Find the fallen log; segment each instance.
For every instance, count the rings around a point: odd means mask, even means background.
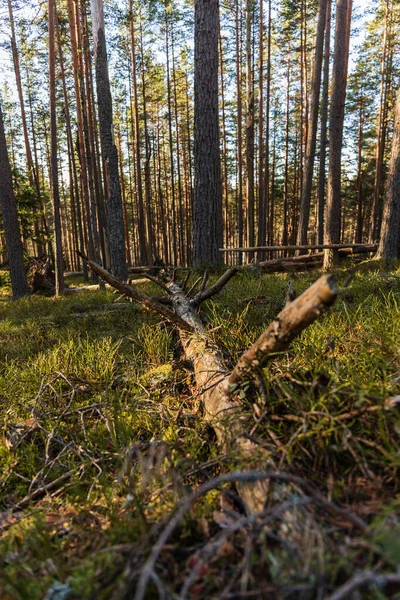
[[[244,405],[240,392],[240,386],[245,386],[252,382],[258,384],[261,378],[260,370],[271,357],[287,348],[291,342],[305,328],[313,322],[335,301],[337,289],[332,277],[327,275],[323,276],[298,298],[286,306],[250,349],[244,353],[231,373],[226,369],[220,353],[211,340],[197,310],[201,303],[219,292],[223,286],[238,271],[234,269],[228,271],[215,285],[203,290],[192,299],[188,298],[180,285],[172,281],[161,282],[159,287],[168,289],[168,298],[171,302],[175,319],[168,319],[177,325],[186,360],[193,364],[197,389],[201,396],[206,421],[214,428],[219,445],[224,453],[232,452],[240,463],[248,468],[275,466],[271,460],[267,458],[263,449],[249,438],[250,425],[253,416],[250,409]],[[140,302],[147,308],[165,316],[165,306],[163,313],[159,309],[159,303],[143,295],[138,300],[138,291],[127,284],[120,282],[104,269],[92,261],[88,260],[88,266],[100,277],[119,291]],[[250,512],[258,512],[264,506],[268,491],[268,482],[264,481],[238,484],[240,495]]]
[[[318,267],[322,267],[323,263],[324,253],[322,252],[312,254],[288,257],[265,261],[256,264],[264,272],[271,273],[298,270],[310,269]],[[356,255],[366,253],[371,253],[376,251],[378,245],[365,245],[339,249],[339,257],[344,258],[352,255]],[[245,265],[244,268],[248,268],[255,265],[249,264],[251,265]]]

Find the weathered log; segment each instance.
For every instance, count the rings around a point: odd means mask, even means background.
[[[233,252],[251,253],[261,251],[265,252],[286,251],[311,250],[336,249],[358,249],[364,247],[372,246],[377,247],[377,244],[358,244],[345,243],[341,244],[324,244],[302,245],[282,245],[268,246],[246,247],[241,247],[237,248],[233,247],[225,248],[221,248],[220,251],[224,253]]]
[[[231,374],[227,370],[218,349],[214,346],[196,309],[200,301],[210,297],[217,289],[222,289],[221,279],[213,286],[201,292],[202,296],[191,300],[177,283],[171,281],[161,284],[161,288],[167,285],[186,360],[193,364],[197,388],[202,399],[205,417],[215,431],[219,445],[225,453],[233,452],[239,463],[252,467],[271,466],[271,461],[267,459],[261,447],[248,438],[252,415],[243,405],[239,396],[233,390],[243,381],[256,378],[262,365],[272,356],[288,347],[292,340],[335,301],[337,290],[332,277],[324,275],[300,297],[292,302],[283,310],[249,351],[242,356]],[[240,484],[239,494],[251,512],[258,512],[265,503],[268,491],[268,483],[264,481]],[[136,300],[138,293],[136,289],[132,295],[132,288],[118,281],[106,271],[88,260],[89,267],[121,292]],[[154,303],[149,298],[145,305],[165,316]],[[223,276],[222,281],[228,281],[234,273]],[[181,327],[180,323],[185,323],[186,327]]]
[[[318,253],[282,258],[257,263],[257,266],[262,269],[263,272],[271,273],[298,270],[310,269],[318,267],[322,267],[324,254],[322,251]],[[376,251],[376,245],[366,245],[362,246],[353,246],[339,249],[339,257],[344,258],[348,256],[367,253],[371,253]],[[248,268],[255,265],[246,265],[241,268]]]

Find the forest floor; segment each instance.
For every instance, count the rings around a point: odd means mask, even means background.
[[[178,337],[171,326],[132,303],[117,304],[113,291],[84,291],[58,299],[38,296],[12,303],[6,273],[2,272],[0,292],[0,599],[5,600],[120,600],[134,597],[139,573],[178,502],[211,478],[249,466],[238,465],[234,455],[221,455],[211,428],[202,420],[202,409],[190,366],[182,360]],[[322,507],[295,485],[287,487],[287,501],[276,506],[272,483],[269,503],[260,519],[247,516],[232,484],[220,486],[203,495],[189,510],[160,551],[145,598],[388,598],[400,596],[400,270],[371,261],[356,266],[349,282],[350,263],[334,273],[341,292],[333,308],[294,342],[289,351],[276,356],[264,371],[268,402],[263,415],[255,414],[252,435],[269,451],[279,471],[289,472],[311,483],[332,503],[332,511]],[[256,270],[239,275],[203,309],[213,341],[221,350],[229,369],[284,305],[289,278],[298,295],[320,275],[316,270],[306,274],[264,275]],[[363,531],[334,508],[346,507],[367,524]],[[354,593],[342,586],[360,576]],[[158,293],[151,282],[141,283],[141,290]],[[83,282],[75,275],[68,284],[79,285]],[[250,406],[259,400],[247,397]]]

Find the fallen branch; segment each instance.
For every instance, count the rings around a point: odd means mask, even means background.
[[[192,301],[176,282],[166,281],[172,303],[175,319],[168,319],[178,325],[181,341],[186,359],[193,364],[197,388],[201,396],[206,420],[210,423],[216,434],[219,445],[224,453],[234,452],[239,463],[255,466],[273,464],[260,446],[250,439],[248,434],[252,420],[252,414],[248,409],[243,407],[240,396],[232,393],[232,386],[244,379],[258,381],[260,368],[272,355],[285,349],[295,337],[334,302],[337,291],[333,279],[326,275],[322,277],[301,296],[285,307],[252,348],[243,355],[232,373],[228,372],[217,348],[213,344],[196,309],[198,304],[221,290],[238,270],[230,268],[215,285],[203,290]],[[239,493],[250,512],[259,512],[265,503],[268,491],[268,482],[258,480],[251,483],[244,483],[240,485]],[[102,268],[89,261],[90,268],[95,268],[97,273],[122,292],[126,291],[130,297],[138,297],[137,290],[119,282]],[[161,312],[151,299],[147,299],[146,306],[164,316],[166,308]],[[206,285],[203,279],[202,289]]]
[[[226,271],[222,276],[216,283],[205,290],[200,290],[200,292],[193,298],[192,302],[193,306],[197,307],[203,302],[209,299],[220,292],[230,280],[235,276],[238,271],[237,266]]]
[[[262,269],[263,272],[271,273],[295,270],[300,270],[319,267],[322,267],[324,254],[323,252],[318,252],[318,253],[287,257],[256,263],[257,266]],[[365,253],[371,253],[376,251],[376,245],[366,245],[364,246],[352,246],[339,249],[339,257],[344,258],[351,255],[355,255]],[[254,267],[253,263],[240,267],[244,269]]]
[[[107,283],[116,289],[122,294],[136,301],[142,305],[147,309],[157,313],[164,317],[168,321],[176,325],[178,328],[188,332],[192,331],[190,325],[179,317],[170,309],[156,300],[140,292],[132,285],[120,281],[102,267],[93,261],[90,260],[82,254],[78,253],[81,258],[86,261],[91,270]]]
[[[319,315],[335,301],[337,294],[337,289],[332,276],[323,276],[302,294],[298,299],[291,302],[285,307],[250,349],[242,355],[230,377],[229,382],[232,385],[245,378],[251,372],[261,368],[272,355],[285,350],[292,341],[296,337],[309,325],[317,319]]]
[[[185,515],[199,498],[213,490],[218,488],[225,483],[253,483],[271,480],[298,485],[320,506],[333,511],[349,521],[363,532],[367,530],[367,525],[358,517],[350,511],[337,507],[327,500],[307,482],[301,478],[291,474],[268,471],[250,471],[246,472],[239,472],[223,475],[207,482],[190,495],[182,500],[177,510],[172,516],[159,537],[157,541],[153,546],[150,555],[142,569],[140,578],[135,592],[134,600],[144,600],[148,583],[151,578],[157,560],[166,543]]]
[[[367,572],[362,572],[355,575],[348,581],[331,595],[327,600],[345,600],[351,597],[351,593],[363,586],[375,585],[381,588],[390,583],[400,585],[400,575],[397,573],[385,574],[381,574],[371,571],[365,571]]]

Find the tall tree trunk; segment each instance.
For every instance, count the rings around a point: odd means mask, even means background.
[[[151,257],[148,256],[148,240],[146,238],[146,216],[144,208],[142,173],[141,154],[141,141],[139,115],[139,103],[137,79],[136,54],[136,45],[135,26],[133,12],[133,2],[130,0],[129,8],[130,12],[130,27],[131,45],[132,67],[133,98],[134,108],[135,136],[136,160],[136,177],[137,187],[138,209],[138,225],[140,264],[151,264]]]
[[[24,99],[22,87],[21,75],[19,57],[15,31],[15,27],[12,3],[12,1],[8,0],[8,5],[11,33],[11,42],[13,61],[21,113],[23,132],[28,171],[28,175],[31,187],[35,187],[37,194],[38,202],[41,203],[41,192],[37,173],[35,169],[32,157],[31,147],[28,132],[27,122]],[[38,219],[35,219],[34,227],[37,240],[37,252],[39,256],[44,253],[40,238]]]
[[[360,82],[361,88],[360,92],[361,94],[359,112],[359,126],[358,143],[357,178],[357,206],[355,240],[356,243],[362,243],[363,223],[363,199],[362,176],[363,148],[363,142],[364,120],[365,117],[364,112],[364,91],[361,83]]]
[[[85,98],[81,96],[84,90],[81,81],[78,40],[78,24],[76,20],[76,12],[73,0],[67,0],[69,28],[70,29],[71,47],[73,64],[74,84],[76,103],[77,126],[78,140],[78,151],[83,202],[82,203],[82,213],[86,212],[86,218],[83,218],[83,227],[86,228],[87,235],[84,235],[89,256],[96,256],[95,248],[94,235],[92,227],[92,220],[90,217],[90,206],[88,176],[86,154],[85,150],[84,123],[84,116]]]
[[[254,81],[253,77],[252,44],[253,4],[253,0],[246,0],[246,169],[247,173],[246,184],[247,206],[247,245],[253,248],[255,243],[254,234],[254,139],[255,135],[254,118]],[[249,261],[253,255],[249,253]]]
[[[62,241],[62,235],[58,173],[57,125],[56,110],[56,78],[55,57],[56,53],[55,36],[55,0],[48,0],[48,26],[49,48],[49,74],[50,96],[50,118],[51,140],[51,171],[50,175],[53,210],[54,243],[56,296],[62,294],[64,290],[64,271]]]
[[[147,101],[145,74],[145,62],[143,44],[143,34],[142,17],[140,14],[140,46],[142,67],[141,71],[142,81],[143,117],[144,125],[145,147],[145,170],[144,168],[145,182],[146,212],[147,254],[148,265],[153,264],[153,252],[154,242],[152,210],[151,170],[150,166],[151,160],[151,155],[150,138],[148,128]]]
[[[336,15],[335,42],[330,113],[329,134],[329,163],[328,186],[324,244],[331,244],[340,243],[341,226],[340,222],[341,210],[341,161],[345,102],[347,82],[347,71],[351,20],[352,0],[337,0]],[[338,260],[338,250],[324,250],[324,268],[328,268],[334,265]]]
[[[175,186],[175,177],[174,154],[173,142],[172,123],[172,101],[171,86],[170,67],[169,22],[170,17],[166,12],[165,19],[166,56],[167,76],[168,115],[169,148],[170,159],[171,189],[172,228],[172,250],[173,262],[176,266],[178,259],[177,228],[176,195]]]
[[[283,220],[282,241],[282,245],[286,246],[288,243],[288,221],[289,189],[289,177],[288,173],[289,163],[289,135],[290,113],[290,76],[291,62],[290,58],[291,46],[289,41],[288,45],[287,68],[286,83],[287,81],[286,104],[286,110],[285,141],[284,177],[284,187],[283,210]]]
[[[108,188],[106,192],[108,211],[108,220],[110,249],[111,271],[120,279],[125,281],[128,277],[124,231],[124,224],[118,163],[118,154],[114,140],[112,100],[110,86],[104,24],[103,4],[101,0],[91,0],[91,5],[94,41],[94,54],[96,69],[96,78],[100,128],[102,152],[106,171]]]
[[[396,104],[391,156],[388,177],[386,187],[386,195],[382,223],[380,241],[376,257],[388,260],[398,259],[400,255],[400,154],[400,90],[399,88]]]
[[[17,205],[13,191],[12,176],[11,168],[7,150],[2,111],[0,103],[0,196],[1,206],[9,265],[13,297],[16,299],[29,294],[24,264],[23,249],[17,212]]]
[[[173,94],[174,98],[174,113],[175,129],[176,151],[177,174],[178,182],[178,201],[179,223],[178,231],[179,233],[180,259],[181,266],[185,264],[185,255],[184,232],[183,199],[182,179],[181,172],[180,139],[179,132],[179,116],[177,96],[177,86],[176,77],[175,58],[174,35],[174,28],[171,26],[171,41],[172,63]]]
[[[213,263],[219,263],[221,259],[219,249],[222,244],[222,192],[219,135],[218,69],[219,0],[195,0],[195,80],[194,91],[195,95],[194,166],[195,172],[193,218],[193,264],[197,266]]]
[[[371,212],[371,216],[369,236],[369,243],[377,242],[380,228],[380,198],[382,174],[382,168],[384,152],[385,140],[383,133],[383,127],[385,107],[385,96],[386,82],[388,77],[387,68],[388,39],[389,19],[389,0],[385,1],[385,22],[382,48],[381,71],[380,94],[378,113],[375,173],[373,196]]]
[[[87,149],[88,161],[90,157],[90,166],[89,181],[91,177],[93,181],[93,190],[91,198],[93,215],[97,217],[97,221],[92,216],[93,228],[93,233],[97,252],[100,244],[103,260],[103,264],[110,265],[110,255],[109,242],[107,228],[107,217],[103,191],[101,184],[101,170],[100,165],[101,159],[97,141],[98,140],[96,118],[96,114],[94,102],[93,81],[91,65],[90,47],[88,37],[88,30],[86,8],[86,4],[85,0],[81,0],[80,4],[82,25],[82,50],[81,65],[83,62],[83,74],[85,82],[86,112],[85,113],[88,126],[85,144],[90,151],[90,155]]]
[[[238,246],[243,247],[243,166],[242,149],[243,145],[242,128],[242,120],[243,116],[242,109],[242,69],[241,65],[242,57],[241,47],[242,43],[240,21],[241,0],[236,0],[235,9],[235,24],[236,46],[236,79],[237,101],[237,152],[238,174],[237,206],[238,222]],[[243,254],[239,252],[238,259],[239,264],[242,264],[243,258]]]
[[[324,223],[325,201],[326,175],[326,159],[327,137],[328,106],[329,96],[329,71],[330,49],[331,27],[331,0],[327,0],[325,32],[324,65],[323,74],[323,85],[321,107],[321,123],[320,146],[319,179],[318,177],[318,243],[323,245],[324,235]]]
[[[221,108],[222,116],[221,114],[222,136],[222,153],[223,175],[223,201],[224,223],[224,242],[227,247],[229,244],[229,215],[228,192],[228,173],[227,150],[226,106],[225,105],[225,91],[224,68],[222,41],[222,37],[220,33],[219,38],[219,57],[220,69],[221,91]]]
[[[70,179],[71,185],[70,189],[71,203],[71,208],[73,215],[73,222],[76,229],[76,242],[81,253],[85,247],[84,240],[82,217],[80,203],[78,178],[76,164],[74,154],[74,149],[70,111],[70,101],[66,81],[65,72],[64,59],[60,37],[59,25],[56,21],[57,31],[58,48],[61,76],[63,90],[65,118],[66,123],[67,141],[70,171]],[[88,276],[87,264],[83,260],[83,268],[84,280],[87,282]]]
[[[298,245],[306,245],[309,221],[314,163],[315,157],[320,93],[322,61],[323,57],[324,37],[324,33],[326,22],[326,12],[327,4],[326,0],[320,0],[317,28],[314,64],[313,76],[311,86],[310,120],[306,144],[305,165],[303,183],[301,192],[300,209],[297,242]]]
[[[258,149],[258,230],[257,245],[264,246],[266,242],[266,207],[264,185],[265,187],[264,166],[264,95],[263,93],[264,87],[264,13],[263,0],[260,0],[259,39],[259,88],[258,92],[259,114]],[[259,258],[263,258],[263,253]]]

